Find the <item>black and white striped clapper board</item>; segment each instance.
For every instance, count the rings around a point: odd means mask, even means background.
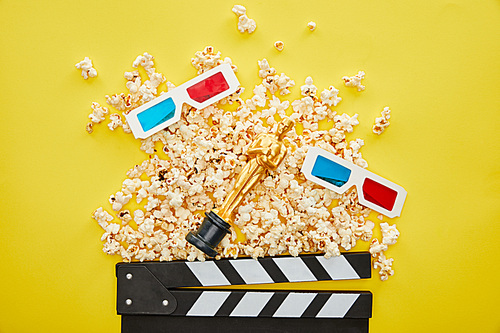
[[[343,332],[368,332],[368,323],[372,310],[372,294],[367,291],[325,291],[217,289],[218,286],[355,279],[371,278],[370,254],[366,252],[357,252],[326,259],[321,255],[315,255],[267,257],[256,260],[249,258],[212,260],[203,262],[174,261],[170,262],[119,263],[116,267],[117,282],[117,311],[122,317],[122,333],[199,332],[205,333],[288,332]]]

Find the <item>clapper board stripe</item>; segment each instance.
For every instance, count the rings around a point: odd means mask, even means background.
[[[285,318],[371,318],[372,295],[368,292],[307,292],[285,291],[246,291],[234,290],[230,291],[200,290],[175,290],[171,292],[180,306],[170,314],[174,316],[203,317],[225,316],[234,317],[262,317]]]
[[[294,257],[285,257],[267,258],[258,260],[252,259],[232,259],[225,261],[187,262],[184,263],[199,282],[200,286],[217,286],[243,284],[259,284],[289,282],[303,282],[325,280],[358,279],[371,276],[362,275],[356,270],[356,266],[350,263],[347,259],[347,255],[339,256],[326,259],[322,256]]]
[[[296,257],[289,256],[260,258],[257,260],[249,258],[235,259],[228,259],[200,262],[156,262],[124,264],[118,264],[127,267],[138,265],[146,267],[156,276],[166,288],[187,287],[207,287],[246,284],[262,284],[288,282],[298,282],[371,278],[370,253],[364,252],[362,253],[347,253],[337,257],[326,259],[321,255],[308,255]]]

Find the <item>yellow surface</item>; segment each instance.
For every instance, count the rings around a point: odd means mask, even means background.
[[[177,85],[196,75],[189,59],[206,45],[212,45],[235,62],[247,99],[258,80],[256,61],[266,57],[272,66],[297,81],[292,97],[298,97],[305,78],[310,75],[320,91],[332,84],[340,90],[339,113],[359,114],[360,123],[352,137],[366,140],[362,150],[371,170],[404,186],[409,192],[402,216],[395,220],[402,236],[386,253],[395,259],[395,276],[382,283],[375,272],[371,280],[293,284],[286,288],[369,290],[374,294],[373,317],[370,321],[370,332],[500,332],[498,277],[500,273],[499,147],[500,22],[499,1],[432,0],[420,1],[244,1],[249,17],[257,21],[257,30],[251,35],[238,33],[236,16],[231,12],[234,1],[8,1],[0,1],[0,96],[1,106],[0,203],[0,332],[120,332],[120,320],[115,311],[115,287],[114,265],[120,258],[106,255],[101,251],[100,229],[90,215],[95,208],[107,204],[107,197],[119,189],[127,169],[146,158],[135,139],[120,130],[111,133],[102,123],[91,136],[84,131],[92,100],[105,104],[105,95],[125,91],[123,72],[132,69],[131,65],[136,56],[146,51],[155,56],[157,69]],[[392,109],[391,126],[379,137],[370,132],[374,120],[385,105]],[[342,85],[341,76],[355,74],[359,70],[366,71],[366,91],[359,93]],[[84,80],[74,65],[88,55],[98,72],[98,78]],[[277,39],[285,42],[285,50],[279,54],[272,46]],[[305,25],[312,19],[318,25],[312,34]],[[365,242],[355,249],[368,249]]]

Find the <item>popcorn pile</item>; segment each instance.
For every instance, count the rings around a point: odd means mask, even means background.
[[[318,94],[312,78],[308,77],[300,88],[303,97],[291,103],[278,97],[288,95],[295,82],[283,73],[277,74],[276,70],[265,59],[258,61],[260,82],[253,90],[253,96],[245,101],[241,98],[242,88],[221,102],[229,104],[236,103],[238,107],[231,111],[214,104],[200,111],[184,104],[180,121],[141,141],[141,150],[150,155],[148,159],[130,169],[119,191],[109,197],[114,216],[101,207],[94,211],[93,217],[103,229],[103,251],[108,254],[119,254],[125,261],[140,260],[204,260],[206,255],[185,241],[188,232],[197,230],[205,212],[221,204],[234,185],[236,176],[247,162],[246,151],[257,134],[264,132],[275,132],[280,119],[287,117],[303,125],[302,133],[293,128],[284,139],[287,150],[286,158],[276,171],[270,174],[245,197],[235,216],[234,223],[241,233],[232,228],[232,234],[223,239],[217,249],[220,254],[215,259],[247,255],[255,258],[289,253],[294,256],[304,252],[322,252],[326,258],[337,256],[355,246],[358,241],[371,242],[370,251],[375,258],[374,267],[379,268],[382,281],[394,273],[391,268],[393,260],[385,258],[384,251],[397,240],[399,233],[395,227],[382,223],[382,243],[373,238],[374,222],[367,220],[371,210],[359,204],[355,187],[341,195],[306,180],[300,172],[308,148],[318,146],[366,169],[367,163],[362,157],[360,150],[364,143],[362,138],[347,142],[346,136],[358,124],[357,115],[338,114],[332,108],[340,102],[339,91],[332,86]],[[152,56],[145,52],[134,61],[133,67],[143,66],[149,78],[143,83],[138,71],[125,73],[127,92],[106,97],[109,106],[126,113],[159,95],[157,88],[165,79],[162,74],[156,73]],[[191,62],[199,74],[223,63],[232,63],[230,58],[223,58],[209,45],[203,51],[197,52]],[[108,126],[112,131],[120,127],[129,134],[130,129],[119,113],[112,113]],[[93,123],[102,122],[109,110],[95,103],[90,117]],[[318,130],[318,122],[326,118],[332,125],[331,130]],[[159,146],[168,158],[162,158],[156,154]],[[175,86],[167,81],[167,90]],[[137,203],[141,209],[130,208]]]
[[[81,75],[85,78],[83,79],[87,79],[90,77],[95,77],[97,76],[97,72],[95,68],[93,68],[92,62],[90,58],[86,57],[82,61],[74,65],[77,69],[81,69]]]
[[[131,66],[134,68],[143,67],[147,74],[148,78],[143,84],[139,71],[125,72],[124,76],[127,81],[126,86],[129,91],[127,95],[123,93],[110,96],[106,95],[107,103],[118,111],[122,111],[126,114],[131,110],[153,99],[158,96],[157,88],[161,83],[165,82],[165,77],[160,73],[156,73],[156,69],[154,67],[153,57],[147,53],[143,53],[145,54],[138,56]],[[118,127],[122,127],[126,133],[131,133],[131,131],[127,124],[123,122],[120,114],[116,113],[110,115],[111,121],[108,125],[111,131]],[[167,83],[168,88],[173,87],[171,83]]]

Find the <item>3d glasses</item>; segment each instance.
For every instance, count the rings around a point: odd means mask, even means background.
[[[301,171],[307,179],[315,183],[323,186],[337,193],[342,194],[351,187],[355,185],[357,189],[359,203],[388,217],[392,218],[400,215],[407,193],[402,187],[383,178],[342,158],[317,147],[310,147],[303,164]]]
[[[186,103],[197,109],[202,109],[235,92],[238,88],[240,84],[233,71],[230,64],[222,64],[192,79],[170,91],[156,98],[133,110],[125,116],[128,124],[135,138],[146,138],[180,120],[183,104]]]

